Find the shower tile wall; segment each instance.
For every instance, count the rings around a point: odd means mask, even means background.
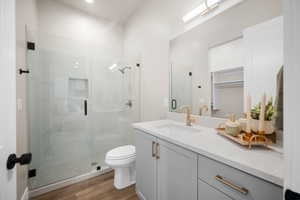
[[[28,51],[28,65],[32,73],[28,78],[28,87],[30,147],[33,154],[33,161],[30,168],[37,170],[37,176],[30,179],[30,188],[36,188],[87,173],[96,168],[92,163],[105,167],[104,158],[106,152],[114,147],[133,143],[130,123],[136,119],[138,108],[132,109],[125,105],[128,100],[138,101],[135,82],[137,73],[130,71],[123,75],[117,71],[113,73],[109,68],[115,61],[121,59],[121,45],[116,47],[116,54],[99,54],[100,47],[48,35],[39,35],[36,51]],[[83,103],[88,98],[88,116],[84,116]],[[82,93],[73,92],[74,87],[85,87],[89,87]]]

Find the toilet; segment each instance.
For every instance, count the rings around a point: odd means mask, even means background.
[[[129,145],[125,146],[122,146],[114,149],[108,152],[107,152],[105,160],[106,164],[113,169],[114,169],[115,173],[114,178],[114,184],[115,188],[119,189],[123,189],[134,184],[135,184],[136,180],[135,161],[136,157],[136,151],[135,146]]]

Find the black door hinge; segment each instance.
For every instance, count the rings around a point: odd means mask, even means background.
[[[27,49],[29,50],[33,50],[34,52],[35,48],[35,43],[33,42],[28,41],[27,44]]]
[[[36,177],[36,169],[30,169],[28,172],[28,178],[31,178]]]
[[[285,200],[300,200],[300,194],[292,191],[288,189],[287,191],[286,189],[285,196]]]

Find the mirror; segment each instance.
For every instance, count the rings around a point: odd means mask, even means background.
[[[275,100],[277,96],[277,75],[283,64],[283,24],[281,0],[274,0],[262,3],[262,0],[253,0],[249,1],[245,1],[218,14],[206,21],[197,18],[186,24],[187,30],[170,41],[170,111],[175,112],[180,112],[180,108],[184,105],[191,105],[193,114],[225,118],[233,114],[239,117],[245,112],[246,98],[250,93],[252,100],[252,106],[258,104],[264,93]],[[205,14],[207,15],[213,14],[218,10]]]

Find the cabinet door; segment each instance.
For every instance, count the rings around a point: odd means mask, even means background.
[[[159,158],[157,160],[157,174],[158,172],[157,181],[157,188],[158,200],[182,200],[186,199],[191,200],[197,200],[197,156],[195,153],[191,152],[172,144],[159,140],[158,141],[159,146],[158,151]]]
[[[227,196],[219,191],[210,186],[205,183],[201,181],[198,181],[198,200],[233,200]]]
[[[156,158],[152,156],[153,150],[155,146],[156,138],[148,134],[136,130],[136,171],[137,175],[136,182],[136,190],[139,197],[143,200],[156,200],[156,174],[157,176],[156,169],[157,171],[156,162]]]

